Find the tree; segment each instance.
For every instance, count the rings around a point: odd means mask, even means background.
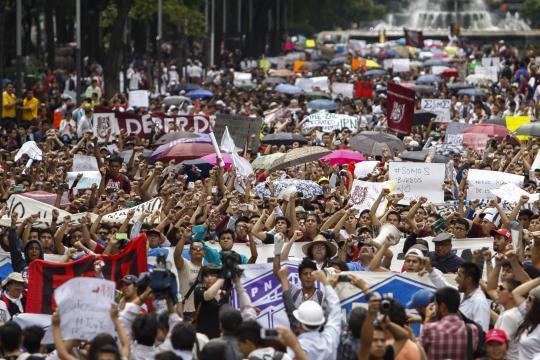
[[[535,28],[540,26],[540,0],[525,0],[522,7],[521,11],[521,15],[525,18],[531,21],[531,27]]]

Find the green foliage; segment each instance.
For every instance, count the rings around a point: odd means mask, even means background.
[[[525,0],[522,7],[521,11],[521,15],[525,18],[531,20],[533,28],[534,27],[539,27],[540,25],[540,0]]]

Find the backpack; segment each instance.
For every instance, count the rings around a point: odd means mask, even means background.
[[[478,332],[478,344],[476,349],[473,353],[473,358],[481,358],[487,356],[486,352],[485,343],[485,335],[486,335],[484,331],[480,325],[474,321],[468,318],[460,311],[459,313],[466,326],[467,330],[467,335],[468,343],[468,347],[470,342],[471,349],[472,347],[472,334],[469,328],[471,326],[476,327]]]
[[[249,356],[248,360],[280,360],[284,358],[285,353],[279,351],[275,351],[273,356],[271,358],[270,355],[265,355],[261,358],[260,358],[256,356]]]

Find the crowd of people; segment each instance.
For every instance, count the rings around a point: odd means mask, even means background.
[[[66,91],[72,78],[51,70],[20,98],[14,94],[14,83],[8,83],[3,94],[0,145],[1,247],[10,257],[13,272],[3,279],[0,303],[0,348],[4,359],[292,359],[509,360],[540,359],[540,205],[535,195],[540,184],[540,168],[532,168],[538,153],[538,137],[525,140],[512,136],[491,136],[484,149],[462,146],[447,159],[452,174],[441,185],[445,202],[437,205],[423,196],[406,202],[403,195],[384,187],[369,209],[358,209],[351,201],[351,189],[356,178],[354,162],[330,163],[317,160],[278,169],[253,167],[251,174],[218,164],[209,170],[171,160],[165,162],[150,156],[163,132],[156,128],[149,138],[109,129],[104,143],[95,133],[94,110],[150,114],[214,116],[224,114],[263,117],[259,147],[248,145],[238,153],[249,162],[308,146],[332,151],[354,150],[355,136],[369,130],[395,134],[387,125],[387,83],[408,83],[432,71],[430,66],[415,65],[407,72],[384,71],[366,77],[366,67],[350,68],[356,50],[348,49],[337,64],[319,61],[318,66],[294,74],[291,62],[282,69],[271,61],[247,61],[235,65],[251,75],[250,86],[234,84],[234,69],[213,67],[204,70],[203,62],[195,61],[180,75],[173,62],[160,66],[161,82],[152,89],[140,78],[145,64],[134,66],[128,77],[130,90],[150,88],[150,105],[146,108],[130,108],[127,94],[105,94],[97,67],[79,104]],[[118,256],[131,240],[142,237],[148,249],[174,248],[174,265],[178,278],[177,290],[163,299],[139,273],[126,274],[117,283],[118,296],[110,311],[116,332],[81,341],[63,340],[60,313],[51,315],[52,343],[43,341],[48,326],[22,324],[18,319],[26,313],[29,266],[35,261],[71,262],[86,256]],[[434,85],[431,94],[417,94],[417,109],[422,98],[451,99],[451,123],[480,124],[505,116],[526,115],[535,120],[538,110],[540,73],[533,52],[498,43],[482,48],[469,44],[454,45],[434,41],[423,51],[402,45],[413,61],[421,54],[439,54],[458,74]],[[374,89],[368,98],[334,97],[335,113],[354,116],[358,127],[324,132],[321,127],[305,128],[306,117],[317,111],[307,106],[312,94],[276,92],[276,85],[314,76],[328,76],[329,83],[371,81]],[[403,151],[426,151],[422,161],[434,162],[435,148],[448,142],[445,136],[448,123],[432,120],[398,136],[399,146],[376,146],[361,155],[377,164],[360,179],[374,183],[389,180],[389,163],[402,160]],[[288,322],[269,330],[260,324],[257,306],[243,284],[249,280],[237,266],[268,262],[259,258],[258,248],[273,247],[272,271],[279,283],[278,301],[283,304]],[[512,204],[498,198],[468,200],[468,172],[475,168],[525,176],[520,188],[527,193]],[[401,273],[429,283],[404,302],[371,289],[363,274],[390,271],[397,255],[390,250],[397,244],[405,255]],[[500,60],[497,80],[484,85],[485,96],[458,95],[452,86],[471,74],[484,56]],[[54,194],[54,208],[46,219],[41,213],[20,213],[8,206],[10,197],[38,191]],[[76,155],[93,156],[97,161],[101,181],[83,189],[76,187],[83,174],[68,185],[67,178]],[[345,284],[365,294],[366,301],[343,315],[338,289]],[[284,196],[276,184],[283,179],[295,179],[321,186],[321,193],[313,194],[296,189]],[[211,91],[212,95],[176,106],[163,101],[169,95],[188,95],[194,83]],[[129,211],[120,222],[104,221],[107,215],[158,198],[162,201],[159,211]],[[487,237],[493,237],[492,248],[473,249],[471,257],[463,259],[455,245]],[[314,62],[337,49],[319,44],[319,49],[300,52],[303,58]],[[42,151],[42,160],[29,161],[29,153],[20,149],[32,142]],[[384,43],[367,48],[369,60],[382,62]],[[264,135],[294,134],[281,142],[265,143]],[[291,251],[299,242],[304,258],[293,259]],[[290,272],[289,260],[297,260],[297,275]],[[249,257],[236,252],[240,246],[249,248]],[[268,191],[263,194],[254,190],[260,183]],[[443,50],[451,46],[457,49],[447,56]],[[120,155],[127,150],[133,150],[130,159]],[[231,301],[233,291],[238,301]]]

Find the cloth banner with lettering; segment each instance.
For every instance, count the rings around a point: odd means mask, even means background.
[[[316,127],[322,127],[322,132],[331,132],[335,130],[340,130],[344,128],[347,128],[354,132],[358,130],[358,120],[356,117],[342,114],[331,113],[324,111],[320,111],[307,117],[307,121],[304,122],[303,129],[307,131]]]
[[[157,210],[161,210],[162,203],[161,198],[158,197],[153,199],[131,208],[126,208],[106,215],[102,217],[102,222],[109,223],[122,223],[126,218],[129,211],[132,210],[135,212],[133,218],[131,219],[131,223],[134,223],[138,216],[140,216],[144,211],[148,211],[153,212]]]
[[[429,202],[436,203],[440,203],[444,202],[444,193],[442,187],[445,177],[445,164],[441,163],[428,163],[406,162],[389,162],[389,179],[396,181],[396,186],[394,190],[397,193],[403,193],[405,201],[417,200],[419,197],[423,196],[427,198]]]
[[[499,189],[503,184],[513,183],[519,187],[523,186],[524,176],[502,172],[486,170],[470,169],[468,173],[467,183],[469,187],[467,194],[467,200],[484,199],[495,199],[496,196],[493,194],[491,190]]]
[[[356,81],[354,84],[354,98],[367,99],[371,99],[373,96],[373,83],[369,81]]]
[[[407,45],[417,48],[421,48],[420,49],[424,47],[424,39],[423,32],[421,31],[404,28],[405,29],[403,29]]]
[[[393,83],[388,83],[387,88],[387,92],[388,96],[387,101],[387,117],[388,127],[400,133],[407,134],[411,131],[415,107],[415,90]]]
[[[125,276],[129,274],[138,275],[143,272],[147,272],[147,248],[146,250],[147,236],[143,234],[129,241],[126,247],[119,253],[115,255],[102,255],[99,257],[93,255],[89,255],[75,261],[66,263],[53,263],[42,260],[35,260],[30,263],[28,274],[28,284],[27,307],[26,311],[32,313],[38,313],[51,314],[57,306],[53,297],[54,290],[72,278],[77,277],[95,277],[94,261],[99,258],[105,262],[102,270],[103,278],[117,282]]]
[[[61,323],[62,339],[67,340],[73,339],[91,341],[97,334],[104,333],[110,334],[114,333],[114,325],[110,316],[110,310],[111,306],[114,301],[115,291],[115,282],[99,278],[81,277],[77,277],[69,280],[55,290],[54,297],[57,303],[59,314],[62,320]]]
[[[179,115],[174,117],[161,113],[156,113],[141,115],[131,112],[114,112],[106,111],[98,108],[92,119],[94,132],[100,142],[104,142],[108,129],[111,128],[111,135],[119,135],[121,130],[126,130],[128,135],[133,134],[139,137],[148,138],[155,132],[162,133],[166,133],[178,131],[188,131],[192,128],[195,132],[208,133],[213,125],[213,118],[200,115]]]

